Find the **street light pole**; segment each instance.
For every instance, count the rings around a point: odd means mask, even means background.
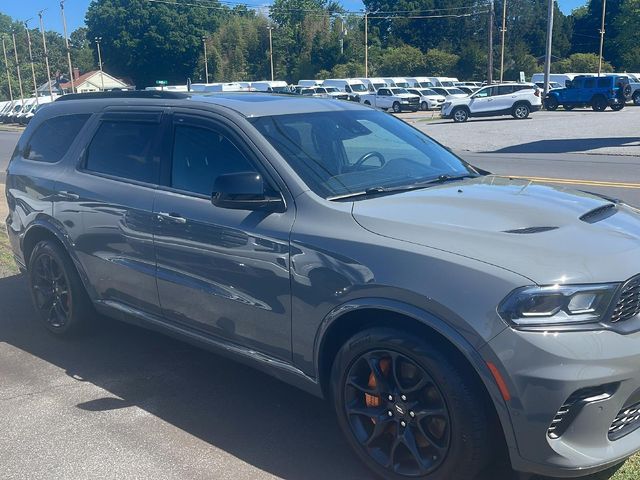
[[[2,39],[2,45],[3,49],[4,59],[6,70],[7,79],[9,91],[10,99],[13,103],[13,96],[12,89],[10,72],[7,55],[6,51],[5,38],[3,34]]]
[[[208,85],[209,81],[208,60],[207,49],[206,40],[207,42],[207,37],[203,36],[202,38],[204,53],[204,59],[205,77],[205,81]]]
[[[39,100],[37,88],[38,88],[36,79],[34,62],[33,58],[31,40],[30,33],[28,25],[29,19],[25,21],[24,20],[24,24],[27,36],[28,49],[33,81],[34,91],[36,106],[39,106]]]
[[[273,28],[274,27],[270,26],[268,28],[269,33],[269,37],[270,59],[270,65],[271,81],[274,81],[275,77],[274,71],[273,50],[272,32]]]
[[[501,54],[500,77],[500,81],[502,84],[504,73],[504,64],[505,44],[506,22],[507,0],[503,0],[502,24],[501,33]]]
[[[49,63],[47,48],[43,18],[43,12],[46,10],[42,10],[38,12],[39,18],[43,44],[44,57],[49,89],[51,99],[53,102],[53,90],[51,82],[50,70]]]
[[[544,93],[543,98],[545,98],[549,90],[549,82],[551,66],[552,50],[553,33],[554,11],[554,0],[549,0],[548,3],[547,36],[546,43],[546,54],[545,58],[544,79]]]
[[[20,68],[17,50],[16,44],[15,31],[12,30],[12,36],[14,52],[15,57],[16,67],[20,93],[21,101],[23,107],[24,109],[24,94],[22,84]]]
[[[488,22],[488,54],[487,77],[487,84],[490,85],[493,83],[493,71],[494,67],[493,48],[494,23],[495,13],[494,0],[490,0],[490,8]]]
[[[103,37],[95,37],[95,42],[97,46],[97,50],[99,63],[99,67],[101,79],[102,90],[104,93],[104,78],[103,65],[101,57],[101,49],[100,45],[102,38]]]
[[[64,10],[64,4],[65,0],[60,0],[61,15],[62,19],[63,27],[63,32],[65,40],[65,44],[67,53],[67,57],[70,79],[71,89],[71,93],[75,93],[74,80],[74,74],[72,66],[70,51],[68,35],[67,34],[66,20]]]
[[[368,78],[369,63],[368,58],[368,10],[365,10],[364,15],[365,28],[364,31],[365,54],[365,78]]]
[[[605,30],[606,8],[606,0],[603,0],[602,17],[601,27],[600,32],[600,37],[599,58],[598,73],[598,77],[601,75],[603,59],[603,50]]]

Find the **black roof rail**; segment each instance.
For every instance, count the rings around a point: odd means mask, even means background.
[[[142,99],[183,99],[191,97],[189,93],[168,91],[142,90],[138,90],[136,91],[117,91],[93,92],[70,94],[66,94],[55,100],[58,101],[62,101],[88,99],[114,99],[119,98]]]

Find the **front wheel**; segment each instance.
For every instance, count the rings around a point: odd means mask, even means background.
[[[550,111],[556,111],[559,105],[558,101],[555,96],[549,96],[545,101],[545,108]]]
[[[423,101],[420,106],[420,107],[422,111],[429,111],[429,107],[428,103]]]
[[[487,397],[480,389],[479,383],[449,354],[434,344],[414,335],[387,328],[375,328],[355,334],[338,352],[332,368],[331,382],[334,405],[340,425],[350,444],[364,463],[381,477],[392,480],[418,479],[427,480],[468,480],[474,478],[492,459],[496,443],[494,436],[496,419],[491,416]]]
[[[398,102],[394,102],[392,106],[392,109],[394,113],[401,113],[402,109],[400,103]]]
[[[456,108],[452,113],[452,115],[454,122],[459,123],[463,123],[467,121],[469,117],[469,114],[466,108],[460,107],[461,108]]]
[[[530,112],[530,107],[526,104],[522,103],[514,106],[512,113],[512,116],[516,119],[520,120],[525,119],[529,116]]]
[[[635,92],[632,98],[635,106],[640,106],[640,90],[639,90]]]

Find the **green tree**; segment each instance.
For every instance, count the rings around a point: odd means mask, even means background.
[[[586,73],[596,72],[598,68],[599,56],[591,53],[577,53],[571,55],[567,58],[556,62],[552,64],[552,69],[553,73],[565,73],[569,72]],[[614,70],[613,66],[608,61],[603,61],[602,68],[602,72],[613,72]]]
[[[458,55],[434,48],[427,51],[425,55],[425,69],[429,76],[447,76],[452,74],[460,58]]]
[[[625,71],[634,72],[640,72],[640,52],[638,36],[640,29],[640,0],[625,0],[621,7],[620,14],[616,20],[616,26],[618,33],[616,40],[619,51],[618,66]]]
[[[425,57],[419,49],[405,45],[389,48],[384,51],[381,57],[378,73],[383,76],[406,75],[410,76],[423,75],[425,71]]]

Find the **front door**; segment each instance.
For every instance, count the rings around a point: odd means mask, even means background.
[[[214,206],[211,201],[214,181],[219,175],[238,172],[257,171],[267,178],[259,162],[258,154],[249,147],[236,132],[226,127],[223,119],[218,120],[176,112],[173,117],[173,131],[172,160],[156,198],[154,211],[156,219],[155,240],[159,297],[164,316],[170,321],[285,360],[290,360],[291,324],[289,268],[289,235],[293,224],[295,211],[292,202],[288,202],[286,211],[282,213],[227,209]]]
[[[485,87],[474,94],[470,103],[469,104],[469,108],[472,114],[480,114],[495,110],[493,106],[494,101],[494,97],[493,97],[496,87]]]

